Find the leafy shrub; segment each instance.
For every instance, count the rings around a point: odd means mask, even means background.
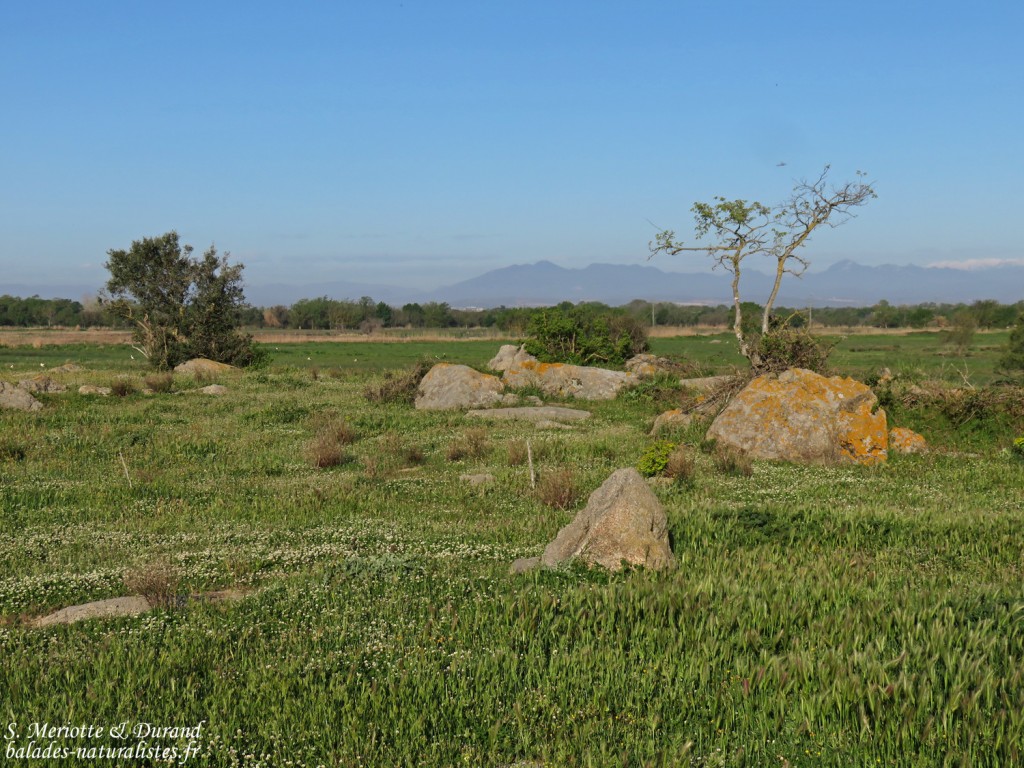
[[[831,374],[828,359],[834,345],[812,335],[804,330],[783,327],[759,336],[755,336],[751,344],[751,360],[757,360],[756,370],[758,374],[795,368],[802,368],[824,375]]]
[[[572,473],[566,469],[559,469],[546,472],[542,475],[536,489],[536,496],[541,502],[550,507],[564,510],[574,505],[581,495]]]
[[[383,381],[377,385],[370,385],[364,391],[364,396],[369,402],[384,403],[412,403],[415,398],[420,382],[429,371],[432,366],[430,362],[422,360],[416,363],[409,369],[402,373],[389,372],[385,373]]]
[[[1024,377],[1024,312],[1019,317],[1011,333],[1007,344],[997,366],[998,371],[1011,375]]]
[[[668,465],[670,457],[677,447],[675,443],[667,441],[658,441],[649,446],[638,463],[637,468],[641,475],[649,478],[663,474]]]
[[[585,305],[573,306],[560,306],[539,311],[530,318],[527,328],[526,350],[543,362],[561,362],[585,365],[598,363],[619,364],[648,349],[646,329],[640,321],[623,313],[601,312]]]
[[[1018,437],[1013,442],[1011,449],[1011,453],[1021,460],[1024,460],[1024,437]]]

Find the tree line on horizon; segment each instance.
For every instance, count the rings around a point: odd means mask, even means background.
[[[290,305],[241,308],[241,326],[252,329],[355,330],[369,333],[386,328],[436,329],[443,328],[490,328],[520,334],[541,307],[454,308],[443,302],[408,303],[397,307],[365,296],[357,300],[337,300],[325,296],[300,300]],[[867,307],[775,307],[773,315],[794,328],[806,327],[810,321],[815,327],[944,328],[967,322],[980,329],[1003,329],[1011,327],[1024,311],[1024,300],[1008,305],[990,299],[969,303],[930,303],[910,305],[895,305],[884,300]],[[124,319],[106,310],[92,297],[79,301],[63,298],[17,297],[0,294],[0,327],[131,327]],[[599,302],[580,302],[591,309],[628,315],[650,326],[729,327],[733,308],[726,305],[687,305],[638,299],[616,308]],[[755,302],[744,302],[746,314],[757,315],[762,307]],[[561,308],[580,306],[564,301]]]

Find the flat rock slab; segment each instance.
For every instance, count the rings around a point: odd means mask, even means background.
[[[85,620],[97,618],[108,618],[136,616],[149,611],[152,607],[148,600],[141,596],[128,596],[97,601],[65,608],[35,620],[32,625],[37,628],[41,628],[54,625],[70,624]]]
[[[483,486],[495,482],[495,476],[489,473],[479,473],[477,474],[461,474],[459,478],[461,482],[466,483],[473,487]]]
[[[590,418],[592,414],[584,410],[553,406],[501,408],[471,410],[465,415],[469,418],[478,418],[490,420],[522,420],[540,423],[575,421],[581,421]]]
[[[79,394],[86,395],[91,395],[108,396],[112,394],[112,389],[109,387],[90,385],[81,385],[78,390]]]
[[[227,387],[217,384],[212,384],[196,390],[197,393],[208,395],[218,396],[226,394],[228,391]]]
[[[156,607],[140,594],[91,602],[65,608],[34,620],[30,625],[35,628],[44,628],[49,626],[73,624],[85,620],[140,616]],[[214,604],[239,600],[251,593],[251,589],[228,588],[204,593],[179,595],[175,602],[175,607],[182,607],[190,602],[198,602]]]

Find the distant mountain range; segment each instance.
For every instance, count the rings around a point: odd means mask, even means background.
[[[591,300],[619,306],[635,299],[700,304],[731,304],[730,275],[709,270],[697,273],[668,272],[649,265],[593,264],[580,269],[564,268],[545,260],[497,269],[458,283],[431,290],[419,290],[383,285],[337,282],[298,285],[258,284],[245,287],[248,300],[256,306],[289,305],[300,299],[324,296],[337,299],[356,299],[365,296],[397,306],[411,302],[445,301],[454,307],[534,306]],[[1007,264],[975,269],[887,265],[867,266],[844,260],[820,272],[809,272],[799,279],[787,274],[783,282],[778,303],[785,306],[870,306],[884,299],[893,304],[958,303],[990,298],[1007,304],[1024,300],[1024,264]],[[66,285],[42,286],[0,284],[0,294],[81,299],[84,294],[96,292],[94,287]],[[772,276],[749,269],[742,274],[741,290],[744,300],[763,302],[770,292]]]
[[[458,307],[532,306],[591,300],[619,306],[635,299],[701,304],[731,304],[730,275],[721,271],[693,273],[668,272],[650,265],[593,264],[580,269],[564,268],[545,260],[492,270],[471,279],[429,291],[422,291],[355,284],[319,284],[300,286],[253,287],[246,292],[252,302],[259,305],[274,303],[289,304],[300,298],[325,295],[341,299],[367,295],[397,306],[409,302],[440,301]],[[1006,304],[1024,300],[1024,265],[1006,265],[972,269],[885,265],[867,266],[844,260],[820,272],[809,272],[799,279],[787,274],[780,289],[779,304],[793,306],[870,306],[884,299],[892,304],[957,303],[991,298]],[[761,302],[768,298],[773,276],[749,269],[742,274],[741,291],[744,299]]]

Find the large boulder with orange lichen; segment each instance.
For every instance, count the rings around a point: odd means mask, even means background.
[[[504,372],[502,379],[507,386],[515,388],[528,387],[537,387],[546,394],[558,397],[573,397],[586,400],[605,400],[614,399],[620,390],[637,383],[639,377],[634,373],[560,363],[543,363],[531,356],[519,355]]]
[[[835,377],[827,378],[806,369],[791,369],[779,374],[768,374],[755,379],[734,397],[709,428],[707,438],[754,458],[802,462],[875,464],[887,459],[888,435],[885,410],[875,409],[877,398],[867,386],[850,378]]]

